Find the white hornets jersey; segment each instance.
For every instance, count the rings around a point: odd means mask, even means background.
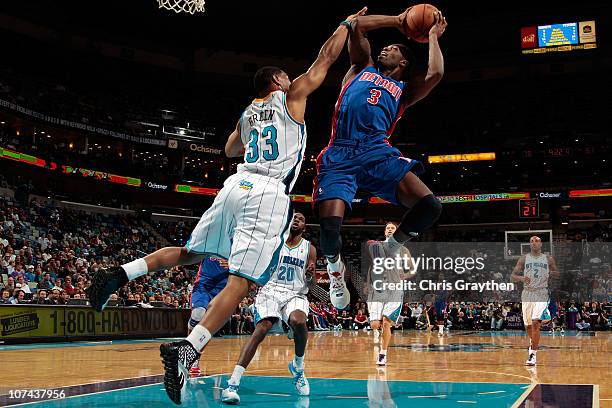
[[[294,291],[300,294],[306,294],[308,291],[305,274],[308,266],[308,258],[311,244],[309,240],[302,239],[298,245],[294,247],[290,247],[285,243],[282,248],[279,259],[279,263],[275,271],[273,272],[267,285],[268,286],[280,287]]]
[[[254,100],[245,110],[240,120],[239,127],[241,138],[245,148],[244,162],[238,166],[238,172],[244,172],[262,175],[282,180],[287,187],[287,193],[291,191],[299,173],[304,154],[306,143],[306,127],[292,118],[287,109],[285,92],[280,91],[274,91],[264,98]]]
[[[549,271],[548,258],[546,254],[541,254],[536,257],[527,252],[525,259],[524,276],[529,277],[530,279],[530,283],[525,285],[523,289],[532,290],[547,289],[548,287]]]

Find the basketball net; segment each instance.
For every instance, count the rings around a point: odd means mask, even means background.
[[[182,12],[192,14],[199,13],[203,13],[205,10],[205,0],[158,0],[159,8],[163,8],[174,11],[176,13],[180,13]]]

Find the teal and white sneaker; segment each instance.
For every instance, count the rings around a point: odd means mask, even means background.
[[[239,386],[238,385],[234,385],[228,384],[227,388],[223,389],[221,396],[221,401],[226,404],[239,404],[240,402],[240,397],[238,393]]]
[[[299,395],[306,396],[310,395],[310,390],[309,383],[307,379],[304,374],[303,370],[299,371],[295,366],[293,360],[288,363],[288,368],[293,377],[293,382],[297,391]]]

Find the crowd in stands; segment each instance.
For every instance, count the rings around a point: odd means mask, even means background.
[[[193,224],[192,220],[159,222],[148,224],[131,215],[101,213],[57,206],[55,201],[31,200],[26,204],[15,198],[0,197],[0,304],[86,304],[86,292],[92,273],[101,268],[118,265],[158,249],[163,245],[156,237],[162,236],[172,244],[181,245],[187,239]],[[595,302],[557,302],[552,309],[556,326],[586,330],[605,330],[611,327],[612,307],[609,297],[611,281],[610,274],[609,226],[595,225],[590,229],[572,230],[567,240],[584,244],[571,247],[580,249],[587,255],[580,266],[582,275],[589,277],[590,292]],[[436,316],[434,308],[424,302],[408,302],[404,304],[396,329],[424,329],[442,319],[447,328],[472,330],[503,329],[508,327],[508,313],[520,314],[520,305],[516,303],[495,303],[449,299],[442,316]],[[177,267],[166,271],[149,274],[132,281],[112,296],[110,306],[187,308],[195,274],[194,269]],[[367,303],[358,299],[349,310],[339,312],[331,304],[312,297],[308,324],[311,330],[367,329],[369,325]],[[248,334],[254,330],[254,294],[250,295],[240,305],[222,332],[228,334]],[[345,252],[349,257],[358,256],[361,241],[372,237],[372,232],[345,230]],[[470,241],[472,236],[482,232],[476,231],[471,234],[465,232],[457,233],[441,232],[444,239]],[[313,228],[309,238],[316,240],[317,232]],[[491,238],[500,233],[488,232]],[[318,267],[325,268],[320,258]]]

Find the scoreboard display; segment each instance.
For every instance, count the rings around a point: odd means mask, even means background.
[[[523,54],[533,54],[553,52],[560,52],[584,49],[590,49],[597,48],[595,25],[595,21],[583,21],[579,22],[574,22],[525,27],[521,28],[521,46]]]
[[[538,41],[539,47],[547,47],[574,44],[578,44],[578,23],[568,23],[566,24],[556,24],[552,25],[538,26]]]
[[[520,199],[519,202],[519,214],[520,218],[539,218],[539,199]]]

